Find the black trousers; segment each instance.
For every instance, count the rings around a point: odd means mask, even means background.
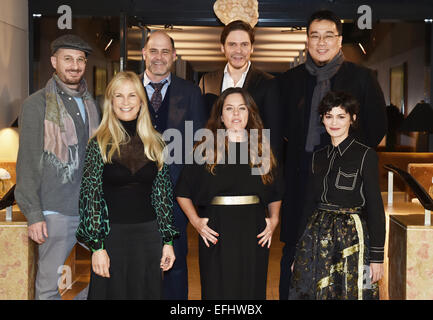
[[[285,244],[282,251],[282,257],[280,263],[280,271],[279,294],[279,300],[288,300],[289,292],[289,288],[292,274],[291,270],[291,266],[293,262],[296,249],[294,245]]]
[[[176,228],[180,231],[180,236],[173,240],[173,246],[176,259],[172,268],[164,273],[163,284],[163,299],[168,300],[188,300],[188,280],[187,257],[188,252],[187,237],[187,226],[188,220],[176,202],[174,205],[173,211]]]

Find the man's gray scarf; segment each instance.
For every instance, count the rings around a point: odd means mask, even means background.
[[[330,79],[336,74],[344,61],[344,57],[341,50],[330,62],[323,66],[317,66],[314,62],[309,54],[307,54],[307,59],[305,65],[308,72],[312,75],[316,77],[316,85],[314,89],[311,103],[311,107],[308,131],[305,148],[307,152],[314,152],[314,147],[320,144],[320,136],[325,130],[323,126],[321,125],[318,110],[319,105],[324,96],[331,90],[331,83]]]

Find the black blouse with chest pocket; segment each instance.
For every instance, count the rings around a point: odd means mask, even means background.
[[[385,217],[378,177],[378,161],[376,152],[372,149],[357,141],[354,137],[350,135],[336,147],[329,145],[317,151],[313,155],[311,174],[308,185],[305,208],[302,221],[301,232],[305,229],[308,218],[320,203],[332,204],[344,208],[362,207],[362,217],[366,220],[370,242],[370,262],[383,263],[385,235]]]

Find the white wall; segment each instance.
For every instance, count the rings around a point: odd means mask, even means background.
[[[0,130],[0,162],[15,162],[18,154],[19,138],[18,128],[5,128]]]
[[[29,78],[28,73],[28,0],[1,0],[0,9],[0,76],[0,129],[10,126],[19,114],[22,102],[28,95],[28,82]]]

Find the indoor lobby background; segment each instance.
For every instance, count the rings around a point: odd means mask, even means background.
[[[316,10],[325,8],[335,11],[343,20],[343,51],[346,59],[373,69],[384,93],[390,130],[379,146],[380,183],[387,214],[387,229],[386,274],[380,285],[382,299],[433,299],[433,229],[424,223],[425,209],[405,181],[397,175],[393,176],[393,196],[391,204],[388,194],[389,171],[382,166],[391,164],[410,173],[426,191],[433,190],[433,110],[431,106],[432,86],[433,8],[430,1],[370,1],[309,1],[259,0],[259,21],[256,27],[256,42],[252,60],[259,69],[277,75],[305,61],[306,21],[310,14]],[[141,49],[149,31],[164,29],[174,38],[178,56],[173,71],[176,75],[197,83],[203,73],[213,71],[225,65],[224,57],[219,50],[219,36],[223,25],[213,13],[213,0],[163,1],[100,1],[0,0],[0,168],[9,171],[11,178],[0,180],[0,197],[14,185],[19,132],[17,121],[23,100],[29,95],[43,87],[53,72],[49,59],[49,46],[52,40],[65,33],[75,33],[90,43],[94,50],[89,60],[85,77],[91,93],[100,101],[106,86],[115,73],[121,70],[144,71]],[[27,237],[27,225],[17,206],[14,206],[12,221],[6,221],[5,209],[0,211],[0,299],[31,299],[34,293],[35,246]],[[82,247],[76,245],[67,262],[71,269],[72,288],[62,288],[62,298],[70,299],[89,282],[89,253]],[[189,227],[189,265],[190,299],[200,299],[200,282],[198,268],[198,241],[196,231]],[[267,299],[278,300],[279,266],[282,244],[276,231],[272,244],[269,267]],[[362,13],[356,11],[363,4],[369,4],[372,11],[372,29],[358,29],[357,22]],[[72,9],[72,29],[59,29],[58,23],[64,12],[58,10],[65,3]]]

